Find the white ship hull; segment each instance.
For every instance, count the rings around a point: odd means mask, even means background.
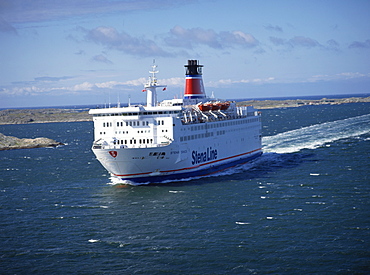
[[[227,131],[230,133],[217,136],[197,139],[182,143],[172,142],[171,144],[157,147],[123,148],[119,145],[93,150],[97,158],[110,173],[115,177],[136,182],[159,182],[165,180],[186,178],[191,177],[208,175],[238,164],[245,163],[261,155],[262,154],[259,127],[259,122],[250,122],[246,119],[242,119],[237,122],[246,122],[242,128],[239,124],[227,127],[222,127],[223,131]],[[202,136],[202,129],[195,134]],[[215,133],[220,132],[217,128],[213,128]]]
[[[92,149],[97,158],[113,177],[138,183],[149,183],[209,175],[235,165],[247,162],[261,155],[261,116],[253,107],[237,107],[235,102],[216,101],[205,96],[201,75],[200,65],[193,61],[189,61],[187,74],[186,91],[184,99],[167,100],[157,105],[155,90],[158,87],[153,69],[153,76],[145,87],[148,92],[147,106],[138,105],[121,108],[95,109],[89,111],[94,117],[94,134],[95,140]]]

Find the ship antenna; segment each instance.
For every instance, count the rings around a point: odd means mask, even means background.
[[[155,59],[153,59],[152,71],[150,71],[148,72],[152,74],[152,77],[151,75],[149,81],[148,85],[150,82],[150,85],[155,86],[156,86],[157,82],[156,73],[160,72],[156,70],[157,66],[156,64],[155,66]]]
[[[120,100],[119,93],[117,93],[118,102],[117,103],[117,108],[120,108]]]
[[[159,71],[156,70],[157,66],[155,63],[155,59],[153,59],[153,61],[152,70],[148,72],[152,75],[148,78],[148,82],[144,85],[144,88],[146,89],[142,90],[147,92],[147,106],[151,107],[157,105],[157,99],[156,88],[161,87],[166,88],[166,85],[158,85],[156,75]]]

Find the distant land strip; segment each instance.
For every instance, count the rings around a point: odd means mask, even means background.
[[[317,100],[304,99],[280,100],[256,100],[242,101],[237,103],[238,107],[239,106],[253,105],[257,109],[269,109],[278,108],[297,107],[311,105],[336,105],[340,104],[353,103],[370,102],[370,97],[353,97],[349,98],[338,98],[332,99],[324,98]]]
[[[0,125],[13,124],[45,123],[64,122],[71,122],[92,121],[92,116],[88,114],[87,110],[66,109],[52,108],[53,109],[47,108],[43,109],[8,109],[0,111]],[[289,100],[253,100],[236,102],[238,106],[252,105],[257,109],[269,109],[278,108],[297,107],[309,105],[337,104],[370,102],[370,97],[353,97],[349,98],[332,99],[324,98],[318,100],[309,100],[307,99],[303,100],[299,99]]]
[[[42,123],[67,122],[71,122],[92,121],[92,116],[88,114],[87,110],[66,109],[52,108],[46,108],[44,109],[8,109],[0,111],[0,125],[13,124],[19,124]]]

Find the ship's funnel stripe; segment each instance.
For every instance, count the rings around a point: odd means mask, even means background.
[[[202,76],[196,75],[186,75],[186,79],[202,79]]]
[[[202,78],[186,78],[185,91],[185,96],[192,95],[205,95],[203,85]]]

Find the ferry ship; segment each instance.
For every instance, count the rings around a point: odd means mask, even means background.
[[[157,65],[153,64],[148,81],[144,86],[144,90],[147,94],[147,104],[124,107],[119,106],[112,108],[92,109],[88,112],[93,115],[94,129],[94,139],[92,150],[100,162],[113,178],[117,178],[128,184],[156,183],[160,182],[206,176],[236,165],[245,163],[262,155],[261,142],[261,114],[252,106],[242,106],[238,107],[234,101],[225,101],[206,96],[202,76],[202,67],[197,60],[189,60],[186,66],[186,77],[184,95],[181,99],[164,100],[157,103],[157,88],[166,89],[166,85],[159,85],[156,76],[157,72]]]

